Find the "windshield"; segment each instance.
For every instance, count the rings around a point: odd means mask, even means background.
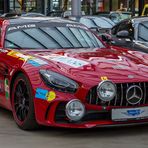
[[[35,24],[35,27],[28,28],[23,26],[15,27],[11,27],[7,29],[7,32],[5,40],[5,46],[6,48],[15,49],[52,49],[71,48],[87,48],[104,47],[104,46],[100,41],[94,34],[87,30],[87,28],[79,25],[77,27],[73,25],[75,27],[59,26],[55,26],[49,27],[49,23],[48,26],[46,25],[38,27]]]
[[[118,12],[120,13],[116,12],[114,14],[113,12],[110,16],[111,20],[116,23],[117,23],[125,19],[131,18],[131,13],[124,13]]]
[[[120,16],[122,20],[126,19],[131,18],[131,14],[126,13],[122,13]]]
[[[82,18],[80,19],[80,23],[84,24],[85,25],[89,28],[97,27],[102,28],[111,28],[115,25],[114,24],[110,19],[106,18],[101,18],[95,17],[97,18]]]

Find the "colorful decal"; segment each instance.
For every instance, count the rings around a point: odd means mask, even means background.
[[[47,101],[51,101],[55,99],[56,97],[56,96],[55,92],[51,91],[49,93],[48,91],[47,100]]]
[[[109,79],[105,76],[102,76],[101,79],[103,81],[105,81]]]
[[[6,54],[8,55],[16,58],[20,58],[16,55],[20,53],[15,51],[11,51]]]
[[[28,59],[32,59],[34,57],[27,55],[25,55],[19,52],[15,51],[11,51],[6,54],[12,57],[20,59],[18,60],[27,61]]]
[[[75,68],[77,68],[81,67],[85,65],[88,65],[89,63],[85,61],[73,58],[70,57],[60,56],[58,57],[51,58],[51,60],[65,64]]]
[[[56,96],[55,92],[51,91],[49,92],[48,90],[40,89],[42,88],[37,88],[36,91],[35,98],[36,98],[49,101],[49,102],[55,99],[56,97]]]
[[[9,82],[7,78],[6,78],[4,82],[5,88],[5,95],[6,99],[9,99]]]
[[[28,63],[36,67],[37,67],[48,64],[48,63],[40,59],[34,58],[30,59],[29,59],[27,63]]]
[[[41,99],[46,100],[46,97],[48,93],[48,90],[44,90],[44,89],[37,88],[36,91],[36,93],[35,97]]]

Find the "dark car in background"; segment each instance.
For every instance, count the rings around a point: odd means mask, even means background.
[[[148,17],[136,17],[138,18],[133,18],[124,20],[113,27],[111,31],[112,44],[118,46],[120,46],[132,49],[133,50],[137,50],[142,51],[148,53]]]
[[[100,35],[104,33],[110,33],[108,32],[112,29],[111,28],[116,24],[110,20],[111,19],[105,17],[91,16],[84,16],[80,17],[69,17],[69,19],[79,22],[82,24],[86,26],[93,31]]]
[[[106,17],[110,19],[115,23],[116,23],[116,24],[125,19],[127,19],[132,17],[132,13],[127,11],[112,11],[110,12],[97,12],[96,15]]]
[[[41,13],[31,12],[25,13],[27,12],[22,13],[13,12],[9,13],[5,13],[0,16],[3,17],[16,17],[20,16],[25,17],[45,17],[45,15]]]

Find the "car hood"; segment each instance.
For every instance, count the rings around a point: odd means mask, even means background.
[[[48,51],[29,51],[30,54],[36,56],[36,57],[45,61],[48,63],[43,68],[49,69],[57,72],[72,78],[72,79],[79,80],[83,81],[83,83],[87,82],[92,83],[98,83],[98,81],[104,79],[108,79],[113,81],[117,83],[118,82],[131,82],[144,81],[148,80],[148,55],[144,53],[142,53],[135,51],[130,51],[125,49],[117,48],[119,47],[108,49],[104,48],[100,49],[95,48],[93,49],[71,49]]]

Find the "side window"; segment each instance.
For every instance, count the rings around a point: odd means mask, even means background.
[[[143,22],[139,24],[138,29],[138,40],[142,41],[146,41],[147,43],[148,39],[148,33],[147,35],[148,29],[148,22]]]

